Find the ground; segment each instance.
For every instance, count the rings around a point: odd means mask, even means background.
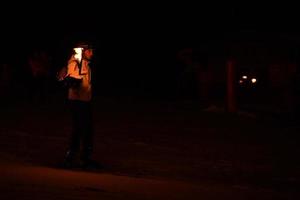
[[[227,114],[218,106],[212,106],[206,109],[197,102],[183,101],[178,102],[172,101],[142,100],[107,98],[99,98],[94,103],[95,135],[95,149],[93,158],[105,166],[104,170],[96,172],[90,172],[66,170],[55,168],[58,163],[62,161],[71,129],[68,111],[64,104],[59,101],[44,102],[43,104],[35,104],[20,102],[2,104],[0,135],[0,147],[1,199],[186,199],[299,199],[300,162],[298,157],[299,153],[299,126],[296,121],[288,122],[255,113],[240,111],[235,114]]]

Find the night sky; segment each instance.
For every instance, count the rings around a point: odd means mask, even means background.
[[[291,5],[286,7],[282,5],[275,6],[241,5],[177,5],[181,9],[168,5],[120,5],[116,7],[107,7],[103,5],[83,5],[78,16],[73,13],[79,13],[77,7],[66,7],[47,4],[26,9],[14,8],[9,17],[4,13],[1,18],[2,24],[2,33],[1,42],[5,48],[2,49],[2,60],[20,60],[24,53],[36,48],[44,49],[50,51],[56,61],[57,65],[62,65],[69,49],[76,41],[85,40],[91,41],[96,47],[96,59],[98,68],[99,78],[106,79],[108,85],[115,87],[137,88],[155,90],[159,88],[163,91],[171,87],[176,81],[176,77],[180,70],[176,68],[176,52],[185,47],[206,48],[224,55],[228,55],[225,46],[234,42],[247,41],[260,41],[269,43],[283,41],[300,44],[299,33],[297,21],[299,15],[296,9],[292,9]]]

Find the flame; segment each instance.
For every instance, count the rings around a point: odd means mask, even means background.
[[[82,58],[82,56],[83,48],[74,48],[75,53],[74,58],[80,62]]]

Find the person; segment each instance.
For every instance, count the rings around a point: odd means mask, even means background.
[[[70,139],[70,143],[64,160],[63,166],[67,168],[73,167],[76,165],[76,161],[79,154],[79,165],[84,168],[91,167],[98,167],[97,163],[91,159],[91,156],[93,148],[93,134],[92,111],[91,105],[92,97],[92,93],[91,70],[90,65],[93,55],[93,49],[91,45],[82,43],[78,45],[74,48],[74,52],[68,62],[66,79],[68,79],[70,83],[68,88],[68,92],[67,97],[71,112],[72,118],[72,130]]]

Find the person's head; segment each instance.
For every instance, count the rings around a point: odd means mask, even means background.
[[[89,60],[91,60],[93,56],[93,49],[91,48],[86,48],[88,49],[83,49],[83,58]]]
[[[80,43],[74,48],[78,48],[82,49],[82,58],[89,60],[91,60],[93,56],[93,48],[90,44],[84,43]]]

